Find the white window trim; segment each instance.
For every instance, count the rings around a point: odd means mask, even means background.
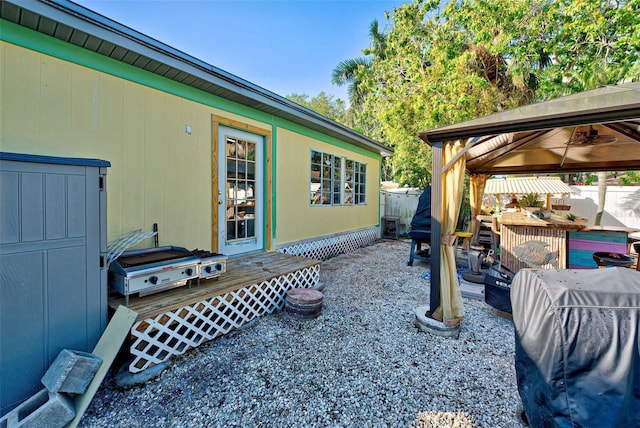
[[[367,205],[366,191],[367,185],[367,164],[356,160],[311,148],[309,154],[309,182],[310,186],[308,196],[309,206],[315,207],[322,206],[352,206]],[[330,196],[330,203],[312,203],[312,198],[313,192],[310,185],[317,184],[312,182],[313,163],[312,161],[314,152],[320,154],[320,186],[318,190],[320,193],[320,201],[322,201],[323,168],[322,159],[327,155],[331,156]],[[340,203],[334,203],[335,194],[334,189],[335,180],[334,176],[336,159],[340,159]],[[363,179],[364,192],[355,192],[358,189],[356,177],[360,175],[360,166],[364,166],[364,181]],[[347,183],[353,185],[351,190],[352,198],[352,203],[346,203],[346,193],[345,188]],[[353,169],[351,181],[347,182],[346,177],[347,162],[351,161],[353,165]],[[354,202],[359,199],[358,203]]]

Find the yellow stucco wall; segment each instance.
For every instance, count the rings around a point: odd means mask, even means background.
[[[212,147],[211,114],[270,130],[272,124],[243,117],[212,106],[190,100],[9,43],[0,40],[0,151],[67,157],[97,158],[112,162],[107,174],[108,210],[108,240],[112,241],[136,229],[151,230],[154,222],[159,224],[160,245],[177,245],[189,248],[211,248],[211,153]],[[274,136],[276,151],[276,244],[279,244],[378,224],[378,160],[279,127]],[[367,164],[367,205],[351,207],[310,207],[308,203],[309,157],[310,148],[348,157]],[[185,125],[191,125],[191,135],[185,132]],[[150,246],[152,241],[145,241],[138,246]]]
[[[283,129],[278,129],[277,160],[279,167],[277,173],[277,235],[279,244],[375,225],[379,223],[379,160],[356,153],[335,145],[326,143]],[[311,149],[349,158],[367,165],[366,200],[368,204],[362,205],[329,206],[309,204],[310,156]]]

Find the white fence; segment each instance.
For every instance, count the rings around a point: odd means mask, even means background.
[[[418,200],[423,190],[414,188],[389,188],[387,189],[382,189],[380,198],[381,204],[381,216],[395,216],[400,218],[400,223],[398,231],[399,235],[406,235],[409,231],[409,227],[418,205]]]
[[[607,186],[605,202],[605,210],[602,218],[601,225],[606,226],[622,226],[633,228],[640,229],[640,217],[637,212],[640,212],[640,187],[634,186]],[[588,225],[592,227],[597,212],[598,204],[598,186],[570,186],[575,193],[571,194],[568,198],[564,198],[567,204],[571,205],[571,212],[581,217],[588,219]],[[623,208],[631,201],[635,201],[636,207],[636,212]]]
[[[622,226],[631,228],[640,229],[640,186],[608,186],[605,201],[605,211],[601,222],[602,226]],[[386,189],[382,188],[381,193],[381,216],[396,216],[400,218],[400,225],[399,234],[406,234],[409,230],[409,226],[418,204],[418,198],[423,190],[412,188],[398,188]],[[570,186],[575,193],[562,198],[564,203],[571,206],[570,212],[587,219],[588,225],[593,226],[598,206],[598,186]],[[635,202],[636,206],[635,212],[624,208],[627,204]],[[552,198],[552,203],[559,202],[560,198]]]

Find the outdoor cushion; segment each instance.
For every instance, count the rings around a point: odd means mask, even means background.
[[[426,229],[422,230],[412,230],[408,233],[409,237],[415,240],[418,240],[429,243],[431,236],[431,230],[429,229]]]

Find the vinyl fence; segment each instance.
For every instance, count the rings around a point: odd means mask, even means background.
[[[640,230],[640,186],[608,186],[605,202],[605,210],[601,224],[605,226],[623,226]],[[399,235],[406,235],[410,229],[410,223],[417,207],[419,196],[423,190],[412,188],[382,188],[381,193],[381,216],[396,216],[400,218]],[[574,193],[562,198],[562,202],[571,206],[570,212],[587,219],[589,227],[593,225],[598,206],[598,186],[570,186]],[[551,197],[552,203],[560,202],[560,198]]]

